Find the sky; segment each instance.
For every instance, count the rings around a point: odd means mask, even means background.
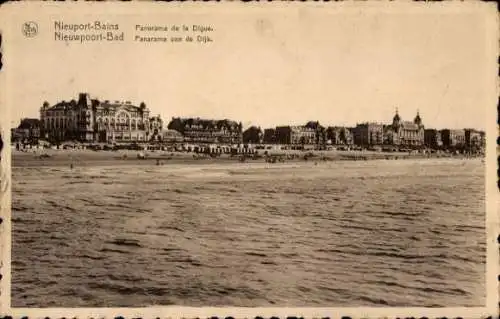
[[[393,6],[391,10],[378,6],[334,6],[293,4],[288,7],[249,8],[230,4],[223,10],[210,5],[182,11],[175,6],[158,8],[144,7],[141,14],[121,9],[111,16],[95,7],[86,14],[60,10],[53,6],[51,10],[38,10],[18,18],[14,17],[7,35],[4,56],[11,124],[16,126],[22,117],[39,117],[39,109],[44,101],[54,104],[62,100],[76,99],[80,91],[99,99],[131,101],[137,105],[144,100],[153,115],[160,114],[166,123],[173,117],[227,118],[242,122],[245,127],[256,125],[264,128],[279,125],[299,125],[317,119],[323,126],[336,125],[353,126],[357,123],[368,121],[390,123],[397,107],[403,120],[413,120],[418,109],[426,127],[439,128],[484,128],[491,109],[496,103],[496,54],[492,49],[491,19],[486,19],[484,11],[472,6],[467,10],[448,9],[444,6]],[[208,44],[192,43],[134,43],[135,24],[164,25],[211,25],[215,30],[209,34],[214,41]],[[54,40],[54,22],[87,23],[97,20],[118,24],[126,39],[120,43],[69,43]],[[40,30],[36,37],[26,38],[20,33],[22,21],[37,21]]]

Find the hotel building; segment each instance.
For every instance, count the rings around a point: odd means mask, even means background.
[[[412,122],[408,121],[403,121],[396,110],[396,113],[393,119],[392,125],[387,126],[386,129],[387,130],[386,135],[387,136],[386,143],[392,145],[404,146],[409,147],[420,147],[424,146],[425,140],[424,132],[425,132],[424,126],[421,118],[418,111],[416,116]]]
[[[42,136],[53,142],[58,142],[71,140],[83,142],[105,142],[109,143],[120,142],[148,141],[153,132],[157,129],[161,130],[161,119],[155,118],[150,119],[150,111],[143,102],[138,106],[133,105],[130,101],[118,101],[110,102],[109,100],[101,101],[97,99],[92,99],[87,93],[80,93],[77,100],[63,101],[51,106],[46,101],[40,110],[40,117],[42,125]]]

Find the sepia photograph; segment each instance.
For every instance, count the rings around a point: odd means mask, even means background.
[[[14,4],[0,8],[2,39],[2,116],[3,164],[9,171],[8,208],[2,207],[2,248],[3,268],[9,269],[8,284],[2,283],[2,308],[147,308],[153,306],[283,308],[464,308],[493,309],[498,306],[498,275],[496,166],[495,162],[498,34],[495,6],[477,4],[441,5],[334,5],[320,4],[268,5],[142,5],[137,13],[132,6],[107,5],[47,4]]]

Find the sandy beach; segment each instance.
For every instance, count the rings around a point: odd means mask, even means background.
[[[94,165],[128,165],[145,164],[160,165],[186,163],[206,164],[223,163],[240,163],[243,159],[247,162],[266,162],[266,158],[272,157],[281,158],[283,162],[312,161],[370,160],[391,160],[414,159],[423,159],[443,157],[453,157],[449,154],[412,154],[405,152],[396,152],[392,153],[371,151],[342,151],[338,150],[330,151],[291,151],[271,153],[269,156],[263,155],[256,157],[249,155],[240,155],[221,154],[216,157],[210,157],[209,155],[184,152],[154,151],[143,152],[130,150],[106,151],[78,150],[61,150],[45,149],[43,150],[12,151],[12,166],[16,167],[33,166],[68,166],[72,164],[81,166]],[[144,158],[139,158],[138,154],[144,155]],[[464,156],[453,156],[459,158]]]

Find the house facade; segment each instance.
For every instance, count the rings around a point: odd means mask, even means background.
[[[434,149],[440,149],[443,147],[443,143],[440,130],[434,129],[425,129],[424,134],[424,142],[425,146]]]
[[[328,127],[326,130],[326,138],[329,144],[334,145],[353,145],[354,143],[354,138],[352,132],[352,130],[346,127],[337,127],[333,126],[335,127]]]
[[[263,142],[264,138],[264,134],[261,129],[260,127],[252,126],[248,128],[242,133],[242,135],[243,143],[248,144],[259,144]]]
[[[275,139],[277,144],[305,145],[312,145],[317,143],[317,132],[314,128],[306,126],[279,126],[275,128]]]
[[[384,141],[384,125],[377,123],[363,123],[361,124],[357,124],[353,131],[353,136],[354,144],[365,147],[369,146],[382,145]]]
[[[35,118],[23,118],[20,123],[17,127],[11,130],[11,139],[13,142],[17,142],[33,144],[38,144],[39,139],[41,138],[41,134],[42,124],[40,120]]]
[[[443,129],[442,131],[441,129],[441,134],[443,142],[444,147],[448,148],[449,149],[461,149],[465,148],[466,144],[466,139],[465,130],[463,129]]]

